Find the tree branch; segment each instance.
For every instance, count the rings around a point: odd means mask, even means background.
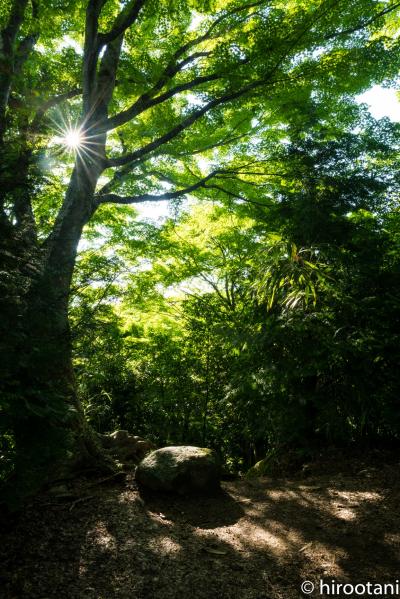
[[[215,170],[205,177],[193,184],[182,189],[171,192],[167,192],[163,194],[142,194],[134,196],[121,196],[112,193],[103,195],[96,196],[97,204],[98,205],[105,203],[125,204],[132,204],[150,201],[161,201],[179,198],[202,187],[206,187],[207,180],[208,181],[222,171],[220,170]]]
[[[19,43],[16,51],[14,71],[14,74],[18,74],[20,72],[23,65],[27,59],[33,48],[39,38],[39,31],[37,31],[27,36]]]
[[[194,88],[204,83],[216,80],[221,78],[221,75],[215,74],[198,77],[188,82],[180,84],[174,87],[162,94],[153,98],[150,97],[151,94],[144,94],[129,108],[108,119],[104,124],[105,130],[111,130],[128,122],[146,110],[152,107],[162,103],[180,93]],[[155,88],[151,91],[153,92]]]
[[[10,14],[7,24],[4,29],[0,32],[0,143],[2,142],[4,134],[6,130],[6,119],[5,115],[12,87],[13,78],[15,74],[16,53],[15,52],[15,43],[24,19],[25,12],[28,0],[14,0],[11,7]]]
[[[268,206],[264,203],[258,202],[247,198],[240,195],[227,190],[220,186],[216,184],[212,184],[210,185],[205,185],[203,186],[207,189],[214,189],[222,192],[230,197],[234,199],[237,199],[244,202],[253,204],[260,207],[266,208]]]
[[[129,2],[116,18],[112,29],[107,33],[103,34],[98,32],[98,22],[102,8],[107,0],[90,0],[87,8],[85,34],[83,80],[83,97],[84,113],[87,125],[91,120],[102,121],[107,119],[108,106],[115,87],[117,69],[125,30],[135,22],[142,7],[146,0],[133,0]],[[106,49],[102,57],[98,74],[97,68],[100,52],[105,45]],[[105,139],[105,130],[100,131]]]
[[[176,155],[183,157],[196,155],[200,154],[209,150],[224,146],[239,140],[249,135],[249,133],[245,133],[231,137],[227,137],[219,141],[190,152],[181,153]]]
[[[155,85],[147,92],[143,94],[126,110],[110,118],[104,125],[108,131],[123,124],[134,118],[147,109],[163,102],[180,92],[191,88],[198,84],[219,78],[216,74],[209,79],[204,78],[202,82],[199,78],[193,82],[193,86],[188,83],[183,87],[177,86],[174,91],[170,90],[163,95],[153,99],[154,94],[161,90],[170,80],[188,64],[196,59],[200,57],[208,56],[211,52],[196,52],[180,62],[177,62],[179,58],[185,54],[191,48],[211,38],[211,34],[218,24],[228,17],[243,11],[265,3],[265,0],[260,0],[224,13],[214,21],[205,34],[203,34],[181,46],[174,54],[172,59]]]
[[[247,118],[246,118],[239,121],[235,126],[230,129],[230,135],[227,136],[214,143],[209,144],[198,149],[190,152],[182,152],[177,155],[184,157],[189,155],[191,156],[202,153],[209,150],[219,147],[227,145],[233,142],[243,138],[251,134],[251,130],[237,135],[232,135],[243,123],[247,121]]]
[[[127,109],[110,118],[105,125],[108,130],[108,125],[114,128],[134,118],[139,114],[153,105],[158,104],[168,99],[162,96],[158,96],[158,101],[153,100],[153,96],[164,87],[165,84],[169,81],[188,64],[200,57],[204,57],[209,55],[209,52],[195,52],[184,60],[178,63],[171,61],[165,69],[160,78],[150,90],[142,95]]]
[[[98,33],[98,50],[100,51],[103,46],[113,41],[126,31],[130,27],[134,24],[138,17],[140,11],[147,0],[131,0],[116,18],[111,30],[106,33]]]
[[[28,35],[21,41],[19,43],[16,51],[15,58],[14,73],[17,74],[21,71],[22,66],[27,59],[33,48],[39,38],[39,6],[37,0],[31,0],[32,10],[32,19],[34,24],[33,31]]]
[[[116,76],[122,46],[123,36],[121,35],[109,43],[107,45],[101,61],[97,77],[96,92],[92,100],[91,115],[95,122],[102,121],[107,119],[108,111],[108,106],[115,88]]]
[[[174,59],[176,60],[185,54],[188,50],[197,45],[212,38],[212,34],[215,28],[227,18],[233,15],[251,8],[264,4],[268,4],[269,2],[265,0],[259,0],[254,2],[247,4],[223,13],[213,22],[207,31],[203,34],[191,40],[184,44],[176,51],[174,55]]]
[[[37,129],[45,114],[48,110],[64,101],[72,98],[82,94],[82,88],[76,88],[62,94],[57,95],[47,99],[38,109],[31,123],[30,128],[33,131]]]
[[[100,50],[98,43],[98,20],[102,9],[107,0],[89,0],[86,11],[85,28],[84,53],[83,60],[83,110],[85,115],[89,114],[91,103],[91,97],[95,87],[97,62]]]
[[[393,11],[400,6],[400,2],[396,2],[395,4],[382,10],[374,16],[370,18],[366,21],[355,26],[329,35],[324,38],[326,42],[326,40],[333,39],[337,37],[345,35],[349,35],[358,31],[364,29],[381,17],[386,15]]]
[[[14,44],[18,33],[22,24],[28,0],[14,0],[11,8],[10,15],[7,25],[1,33],[1,36],[3,44],[3,52],[8,54],[12,53]]]
[[[170,62],[165,69],[160,78],[152,89],[147,94],[153,96],[157,91],[161,90],[164,85],[169,81],[179,72],[186,66],[198,58],[206,57],[212,54],[208,51],[198,51],[190,55],[185,59],[179,62],[173,61]]]
[[[256,81],[235,92],[231,92],[209,102],[202,108],[194,112],[169,131],[160,137],[147,144],[141,148],[123,156],[108,159],[106,165],[108,167],[125,165],[138,159],[149,153],[173,139],[193,124],[212,109],[218,106],[241,97],[250,91],[268,83],[268,78]]]

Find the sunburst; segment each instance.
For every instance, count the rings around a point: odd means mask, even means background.
[[[99,146],[99,136],[90,134],[89,128],[93,130],[93,126],[90,128],[85,127],[85,124],[75,122],[67,116],[66,119],[61,112],[57,112],[56,118],[50,117],[56,131],[56,135],[51,139],[50,146],[56,146],[58,155],[66,153],[74,156],[74,158],[78,158],[81,165],[86,168],[89,161],[101,156],[98,150]]]
[[[77,151],[83,147],[85,143],[85,138],[82,132],[79,128],[71,128],[66,131],[63,140],[62,138],[62,143],[64,143],[67,148],[73,151]]]

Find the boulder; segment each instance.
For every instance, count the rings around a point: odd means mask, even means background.
[[[150,453],[141,461],[136,470],[136,480],[142,486],[155,491],[175,492],[180,494],[191,493],[205,493],[214,491],[220,487],[220,470],[217,457],[214,451],[210,449],[191,446],[173,446],[159,449]]]
[[[131,461],[138,462],[145,456],[147,452],[154,449],[155,447],[151,442],[138,436],[130,435],[126,430],[118,430],[108,435],[100,435],[100,439],[103,447],[111,454],[122,461]]]

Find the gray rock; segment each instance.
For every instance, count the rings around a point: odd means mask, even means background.
[[[155,491],[163,491],[176,492],[181,494],[193,492],[207,493],[219,489],[220,479],[220,470],[217,457],[214,451],[210,449],[191,446],[173,446],[159,449],[150,453],[141,461],[136,470],[136,479],[140,485]]]
[[[139,461],[151,450],[155,449],[155,446],[149,441],[138,436],[130,435],[126,430],[118,430],[108,435],[99,435],[99,438],[102,445],[109,453],[123,462],[128,462],[133,461],[137,463]]]

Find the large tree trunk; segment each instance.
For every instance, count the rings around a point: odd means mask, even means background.
[[[7,343],[7,371],[3,373],[3,391],[14,404],[12,409],[13,419],[11,426],[14,435],[16,456],[15,471],[10,481],[9,495],[19,497],[27,494],[65,469],[67,463],[74,468],[89,468],[109,471],[113,465],[105,457],[94,433],[87,424],[77,395],[72,363],[68,310],[69,294],[78,245],[84,226],[93,212],[93,196],[98,174],[94,168],[90,177],[76,166],[63,206],[51,236],[43,248],[27,248],[33,272],[21,278],[21,285],[25,283],[25,290],[19,289],[20,305],[7,324],[14,335],[14,344]]]
[[[68,300],[78,245],[84,227],[95,210],[94,196],[97,182],[106,164],[105,155],[106,131],[103,126],[108,117],[108,106],[112,97],[124,30],[137,18],[142,2],[136,4],[122,14],[118,27],[111,30],[107,44],[100,44],[97,23],[104,0],[91,0],[87,4],[82,77],[83,107],[81,123],[90,139],[84,158],[78,155],[68,189],[51,234],[43,246],[38,242],[29,189],[29,170],[32,164],[27,122],[20,126],[19,146],[25,161],[16,158],[14,144],[4,140],[3,134],[7,127],[6,111],[14,77],[38,37],[33,26],[30,34],[17,43],[27,4],[26,0],[13,0],[7,28],[0,32],[0,64],[11,66],[0,78],[0,158],[0,232],[0,293],[5,290],[5,300],[0,299],[0,307],[6,317],[0,320],[0,412],[6,415],[8,422],[0,427],[8,436],[16,452],[11,461],[16,465],[11,483],[14,496],[20,497],[56,472],[59,464],[66,462],[109,469],[110,465],[104,456],[93,432],[87,425],[77,396],[71,357],[71,343],[68,320]],[[32,1],[32,24],[37,16],[37,5]],[[17,275],[9,275],[17,263]]]

